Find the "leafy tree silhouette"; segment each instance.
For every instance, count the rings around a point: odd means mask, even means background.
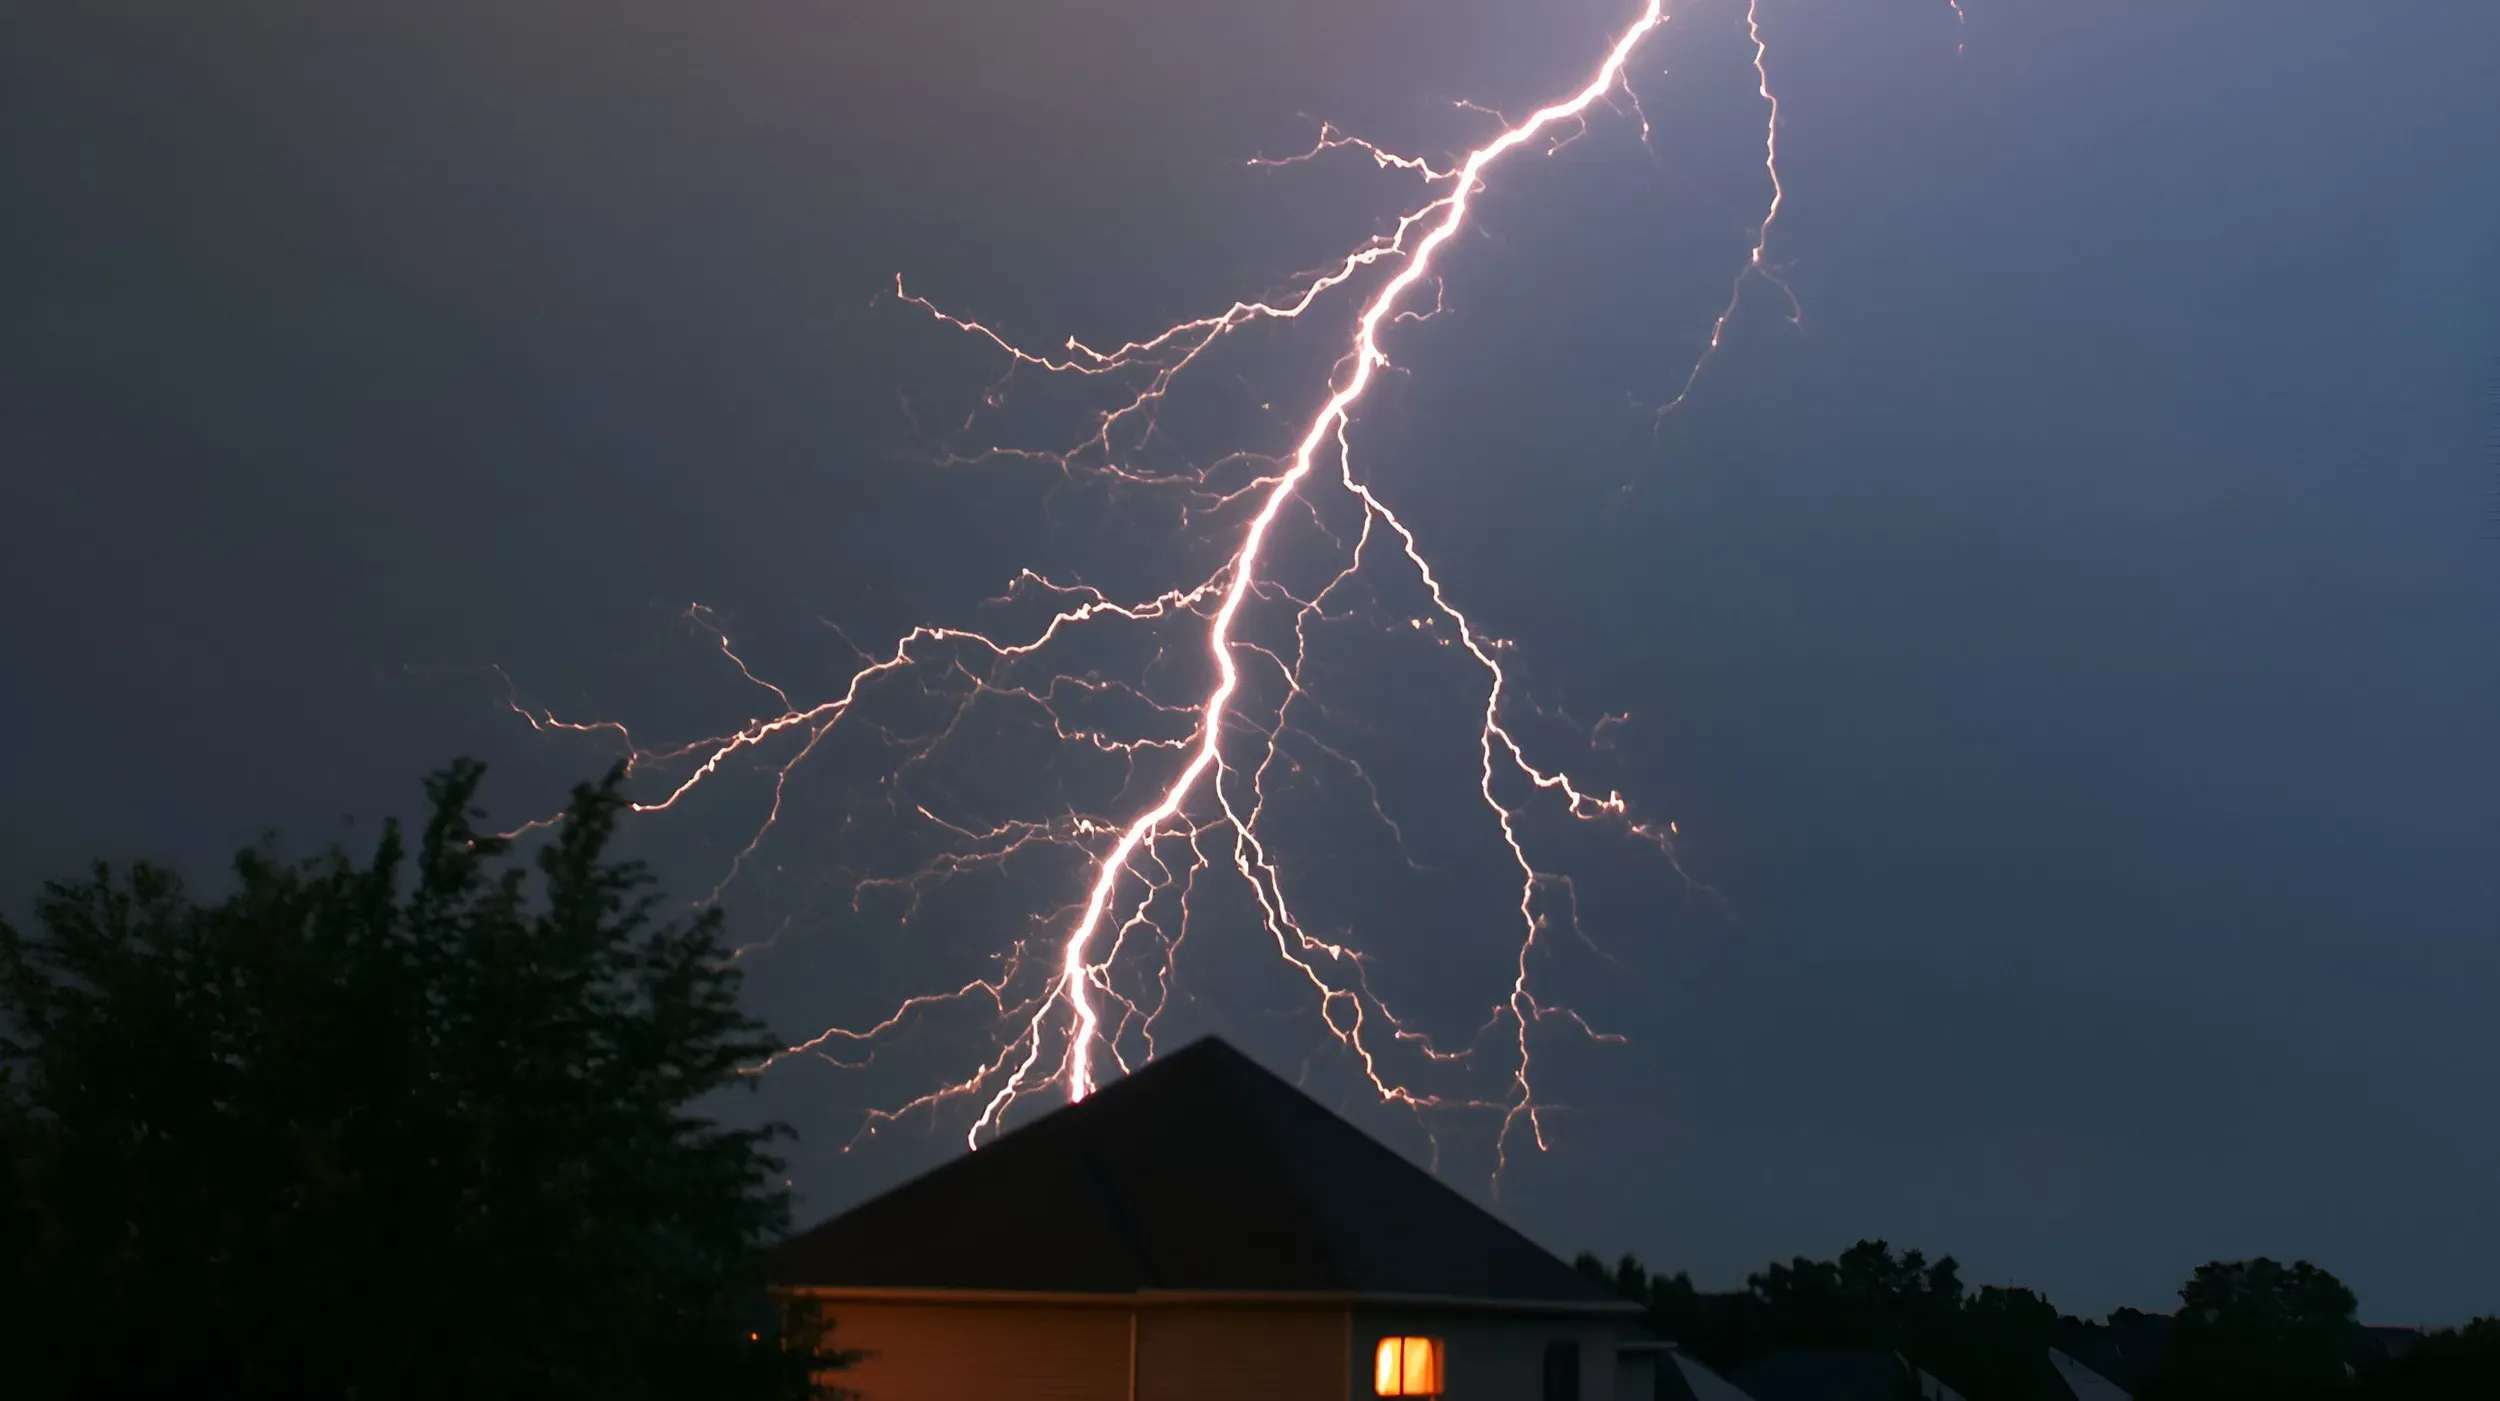
[[[2032,1291],[1989,1286],[1968,1294],[1951,1256],[1931,1261],[1915,1248],[1896,1255],[1887,1242],[1868,1239],[1826,1262],[1799,1257],[1751,1275],[1744,1292],[1716,1294],[1697,1291],[1687,1275],[1653,1275],[1628,1254],[1613,1267],[1586,1253],[1577,1262],[1582,1274],[1648,1306],[1652,1326],[1709,1366],[1730,1371],[1780,1346],[1891,1349],[1954,1387],[1972,1401],[2032,1401],[2054,1383],[2047,1357],[2061,1323],[2054,1307]]]
[[[2486,1401],[2500,1394],[2500,1317],[2481,1317],[2459,1329],[2435,1331],[2395,1359],[2365,1375],[2358,1394],[2367,1401]]]
[[[2356,1295],[2331,1274],[2304,1260],[2287,1266],[2268,1258],[2202,1264],[2180,1290],[2181,1303],[2161,1360],[2141,1392],[2146,1401],[2230,1401],[2242,1397],[2278,1401],[2333,1395],[2350,1385],[2359,1335]]]
[[[777,1043],[741,1011],[718,912],[667,919],[643,868],[607,857],[620,813],[619,775],[580,789],[531,873],[477,823],[481,765],[461,761],[430,780],[431,815],[412,853],[393,823],[363,863],[341,850],[290,864],[266,844],[237,856],[233,894],[202,905],[170,871],[143,864],[46,886],[33,928],[0,927],[0,1338],[12,1398],[219,1395],[294,1398],[800,1396],[844,1359],[768,1306],[753,1271],[758,1250],[785,1230],[788,1203],[771,1143],[782,1130],[723,1127],[697,1108]]]

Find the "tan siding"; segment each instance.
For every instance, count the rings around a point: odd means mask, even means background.
[[[991,1397],[1035,1401],[1124,1401],[1128,1394],[1129,1317],[1126,1311],[1005,1306],[891,1305],[862,1303],[835,1306],[832,1344],[872,1354],[836,1378],[837,1384],[858,1393],[866,1401],[975,1401]]]
[[[1344,1312],[1278,1308],[1196,1309],[1146,1309],[1139,1314],[1137,1401],[1347,1401],[1347,1318]]]

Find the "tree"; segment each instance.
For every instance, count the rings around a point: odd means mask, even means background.
[[[1954,1337],[1938,1361],[1937,1373],[1972,1401],[2007,1401],[2056,1394],[2048,1354],[2058,1341],[2062,1321],[2055,1307],[2044,1297],[2027,1288],[1982,1286],[1965,1301]]]
[[[1574,1262],[1581,1275],[1647,1307],[1651,1326],[1710,1367],[1731,1371],[1777,1347],[1871,1347],[1898,1351],[1973,1401],[2027,1401],[2056,1392],[2047,1352],[2056,1345],[2063,1322],[2050,1302],[2029,1289],[1987,1286],[1966,1295],[1951,1257],[1930,1263],[1918,1249],[1895,1255],[1884,1241],[1861,1241],[1832,1262],[1798,1258],[1752,1275],[1744,1292],[1708,1293],[1697,1290],[1687,1274],[1653,1274],[1630,1254],[1611,1267],[1591,1252]]]
[[[173,874],[146,864],[46,886],[30,930],[0,924],[0,1270],[0,1340],[13,1396],[248,1395],[279,1398],[776,1396],[802,1394],[823,1357],[805,1335],[785,1340],[753,1272],[758,1252],[787,1225],[774,1128],[725,1128],[697,1108],[777,1044],[740,1009],[718,912],[664,920],[647,874],[606,854],[622,808],[617,776],[580,790],[529,875],[472,806],[483,770],[464,761],[429,782],[432,813],[412,856],[393,823],[364,864],[339,851],[290,865],[265,845],[237,856],[235,892],[217,904],[196,903]]]
[[[1895,1256],[1885,1241],[1864,1239],[1830,1262],[1797,1259],[1786,1265],[1775,1264],[1748,1279],[1749,1289],[1765,1308],[1782,1343],[1815,1347],[1880,1347],[1896,1349],[1923,1367],[1951,1348],[1964,1299],[1956,1261],[1948,1256],[1930,1264],[1919,1249]]]
[[[1687,1273],[1653,1274],[1634,1256],[1626,1253],[1611,1269],[1594,1253],[1581,1253],[1574,1265],[1583,1276],[1647,1307],[1647,1323],[1661,1336],[1713,1368],[1728,1369],[1759,1355],[1777,1341],[1769,1333],[1758,1300],[1746,1293],[1706,1293],[1698,1290]]]
[[[1610,1268],[1594,1252],[1583,1252],[1574,1260],[1574,1268],[1583,1277],[1600,1286],[1611,1289],[1626,1300],[1646,1305],[1652,1302],[1652,1281],[1649,1272],[1634,1254],[1626,1253]]]
[[[2433,1331],[2401,1355],[2370,1372],[2359,1391],[2366,1401],[2486,1401],[2500,1394],[2500,1317],[2477,1318],[2462,1328]]]
[[[2303,1260],[2288,1266],[2265,1258],[2201,1265],[2179,1291],[2182,1303],[2161,1360],[2142,1392],[2148,1401],[2171,1398],[2263,1398],[2268,1401],[2323,1395],[2345,1388],[2350,1379],[2357,1332],[2355,1295],[2331,1274]]]

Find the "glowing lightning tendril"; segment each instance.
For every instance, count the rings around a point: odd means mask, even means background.
[[[1484,168],[1555,123],[1573,119],[1613,88],[1633,48],[1665,19],[1661,0],[1651,0],[1642,18],[1622,37],[1590,83],[1568,101],[1544,109],[1472,153],[1457,172],[1455,189],[1440,205],[1440,216],[1407,257],[1404,267],[1378,292],[1359,318],[1350,371],[1305,431],[1286,472],[1276,479],[1227,571],[1230,578],[1208,634],[1208,646],[1221,679],[1205,701],[1197,753],[1156,805],[1133,821],[1099,866],[1080,921],[1065,944],[1057,996],[1072,1009],[1078,1028],[1069,1038],[1060,1076],[1071,1101],[1081,1099],[1095,1086],[1092,1058],[1099,1016],[1089,992],[1091,967],[1085,956],[1137,848],[1178,814],[1196,784],[1218,763],[1222,720],[1240,679],[1231,636],[1234,619],[1253,587],[1263,545],[1278,514],[1332,441],[1386,359],[1378,347],[1380,327],[1410,290],[1429,275],[1434,255],[1462,226]],[[1534,874],[1491,787],[1494,744],[1501,742],[1524,768],[1525,760],[1498,721],[1501,669],[1454,608],[1448,610],[1471,648],[1494,677],[1486,709],[1485,794],[1502,814],[1505,836],[1527,877],[1521,907],[1534,939]],[[1524,1066],[1528,1006],[1523,952],[1522,973],[1513,993],[1513,1011],[1521,1023],[1520,1105],[1534,1123],[1535,1106]],[[1347,474],[1344,481],[1378,516],[1411,540],[1392,514]],[[1022,1066],[985,1109],[984,1120],[994,1119],[1014,1097]],[[1038,1046],[1047,1002],[1026,1034]],[[1536,773],[1540,785],[1569,787],[1566,777]],[[1588,800],[1574,791],[1574,805]]]
[[[1745,18],[1748,37],[1753,46],[1753,65],[1757,78],[1757,92],[1768,108],[1764,129],[1764,166],[1773,192],[1747,260],[1736,276],[1726,305],[1713,322],[1703,351],[1694,363],[1681,390],[1656,413],[1661,422],[1689,399],[1712,357],[1719,351],[1726,332],[1740,305],[1746,280],[1758,276],[1778,287],[1789,303],[1788,319],[1793,326],[1802,323],[1802,310],[1792,289],[1770,269],[1765,260],[1771,234],[1786,196],[1778,165],[1779,100],[1771,88],[1766,65],[1767,48],[1760,31],[1757,0],[1748,0]]]
[[[995,975],[907,1000],[871,1027],[829,1029],[781,1054],[866,1052],[920,1013],[965,1001],[990,1006],[1013,1033],[972,1073],[893,1108],[869,1110],[865,1133],[906,1113],[963,1098],[983,1105],[966,1138],[976,1148],[1024,1095],[1054,1085],[1072,1101],[1091,1094],[1135,1027],[1149,1055],[1199,876],[1225,857],[1247,886],[1281,958],[1316,990],[1322,1020],[1384,1101],[1413,1108],[1467,1107],[1500,1113],[1499,1154],[1521,1124],[1544,1147],[1543,1104],[1531,1079],[1531,1027],[1550,1019],[1608,1041],[1576,1013],[1540,1001],[1530,990],[1531,960],[1551,918],[1577,932],[1576,888],[1532,864],[1516,807],[1497,790],[1522,780],[1576,819],[1607,822],[1674,863],[1674,824],[1634,819],[1625,800],[1535,761],[1507,721],[1511,685],[1492,639],[1452,602],[1409,526],[1353,471],[1348,437],[1354,411],[1389,361],[1380,344],[1384,327],[1433,314],[1409,304],[1467,221],[1488,168],[1531,142],[1556,150],[1585,132],[1587,111],[1625,84],[1629,58],[1667,19],[1662,0],[1649,0],[1577,92],[1516,122],[1448,168],[1388,151],[1325,125],[1310,151],[1251,164],[1287,167],[1353,149],[1384,170],[1422,179],[1434,196],[1380,236],[1271,301],[1246,301],[1106,351],[1071,338],[1055,353],[1035,353],[986,325],[950,314],[896,282],[896,299],[994,348],[1011,367],[1088,380],[1142,375],[1134,397],[1097,416],[1091,436],[1069,453],[993,447],[974,459],[1032,460],[1130,485],[1183,492],[1185,520],[1250,509],[1238,546],[1207,578],[1134,603],[1025,571],[996,603],[1043,614],[1017,638],[969,627],[918,626],[881,653],[866,653],[834,699],[803,706],[751,669],[706,612],[690,614],[742,677],[783,708],[726,735],[665,749],[643,750],[621,724],[571,722],[511,702],[538,729],[611,735],[626,744],[628,773],[692,765],[639,812],[668,810],[733,761],[780,744],[771,809],[723,878],[733,880],[779,819],[789,774],[847,720],[905,755],[897,776],[931,760],[983,699],[1032,708],[1056,739],[1134,765],[1162,754],[1181,764],[1134,817],[1120,824],[1075,814],[983,824],[947,818],[924,802],[896,799],[952,843],[919,871],[862,879],[853,898],[878,890],[904,899],[906,922],[938,882],[1040,849],[1083,851],[1089,874],[1082,903],[1041,918],[1058,931],[1040,982],[1025,979],[1027,943],[1017,940]],[[1516,870],[1521,938],[1513,976],[1476,1037],[1501,1029],[1510,1048],[1506,1090],[1497,1099],[1449,1101],[1408,1089],[1381,1069],[1375,1030],[1437,1062],[1459,1059],[1398,1019],[1370,990],[1359,952],[1309,932],[1293,910],[1260,824],[1290,736],[1354,775],[1370,793],[1371,809],[1404,844],[1363,767],[1291,722],[1300,704],[1309,627],[1337,619],[1330,602],[1383,551],[1412,572],[1432,613],[1407,625],[1465,653],[1484,678],[1476,784]],[[1148,435],[1177,378],[1231,332],[1258,322],[1290,321],[1376,268],[1387,276],[1361,305],[1349,346],[1286,459],[1237,454],[1203,470],[1171,473],[1119,460],[1122,437]],[[1031,679],[1017,669],[1075,631],[1099,625],[1152,627],[1195,619],[1212,683],[1193,704],[1158,701],[1145,685],[1087,674]],[[1304,597],[1262,570],[1279,523],[1298,501],[1333,539],[1305,489],[1332,454],[1344,501],[1361,519],[1344,566]],[[1752,276],[1780,284],[1764,257],[1780,204],[1778,121],[1752,4],[1746,14],[1759,90],[1771,110],[1763,151],[1773,193],[1747,264],[1672,410],[1689,395]],[[869,694],[887,682],[935,681],[960,698],[952,718],[932,733],[904,737],[870,714]],[[1132,940],[1163,944],[1162,971],[1139,997],[1119,990],[1111,974]],[[1237,713],[1250,657],[1274,668],[1284,696],[1257,721]],[[1242,636],[1237,625],[1252,602],[1292,604],[1290,645]],[[1152,723],[1126,738],[1083,718],[1074,705],[1109,700],[1143,708]],[[1243,723],[1266,739],[1254,764],[1226,755],[1227,728]],[[1178,934],[1159,923],[1165,901],[1179,904]],[[1248,477],[1219,486],[1218,468]],[[1623,719],[1606,716],[1593,739]]]

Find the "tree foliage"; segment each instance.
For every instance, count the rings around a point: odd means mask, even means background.
[[[2268,1258],[2201,1265],[2180,1290],[2181,1303],[2161,1362],[2143,1393],[2149,1399],[2204,1398],[2222,1401],[2243,1397],[2280,1401],[2333,1394],[2351,1380],[2358,1351],[2357,1297],[2331,1274],[2304,1260],[2287,1266]]]
[[[1797,1345],[1823,1347],[1895,1347],[1916,1362],[1951,1348],[1965,1297],[1956,1261],[1948,1256],[1931,1263],[1916,1248],[1896,1256],[1884,1240],[1859,1241],[1833,1261],[1794,1260],[1787,1264],[1774,1264],[1749,1278],[1749,1290],[1778,1323],[1783,1340]]]
[[[1652,1275],[1628,1254],[1610,1270],[1593,1254],[1580,1257],[1581,1273],[1648,1307],[1652,1327],[1713,1367],[1728,1371],[1777,1347],[1886,1348],[1952,1383],[1971,1399],[2029,1396],[2057,1321],[2054,1309],[2028,1291],[1988,1287],[1967,1293],[1951,1256],[1931,1261],[1916,1248],[1896,1255],[1887,1242],[1868,1239],[1826,1262],[1799,1257],[1754,1273],[1741,1293],[1712,1294],[1697,1290],[1687,1275]]]
[[[230,896],[201,904],[170,871],[143,864],[46,886],[28,930],[0,922],[0,1291],[12,1396],[247,1395],[266,1397],[732,1397],[800,1394],[812,1364],[807,1346],[786,1349],[749,1271],[787,1222],[773,1130],[724,1127],[698,1108],[774,1044],[740,1008],[717,913],[665,919],[645,871],[607,857],[622,805],[616,778],[580,790],[531,870],[478,825],[479,765],[458,763],[430,781],[431,816],[412,852],[394,823],[363,862],[340,850],[290,863],[265,846],[239,855]]]
[[[2480,1317],[2459,1329],[2434,1331],[2385,1366],[2365,1375],[2360,1389],[2364,1401],[2487,1401],[2500,1394],[2500,1317]]]
[[[2205,1264],[2181,1287],[2182,1310],[2166,1315],[2121,1308],[2100,1324],[2061,1315],[2049,1300],[2029,1289],[1989,1285],[1966,1291],[1951,1256],[1935,1260],[1876,1241],[1861,1241],[1831,1261],[1799,1258],[1755,1272],[1742,1292],[1699,1291],[1687,1275],[1653,1274],[1630,1254],[1610,1266],[1592,1253],[1578,1257],[1581,1274],[1647,1307],[1651,1327],[1708,1366],[1732,1372],[1778,1348],[1878,1348],[1893,1351],[1972,1401],[2072,1401],[2048,1360],[2056,1348],[2150,1401],[2194,1397],[2204,1401],[2300,1401],[2331,1396],[2364,1401],[2485,1401],[2500,1397],[2500,1320],[2486,1319],[2409,1344],[2414,1334],[2378,1339],[2356,1325],[2352,1291],[2316,1265],[2258,1260]]]

